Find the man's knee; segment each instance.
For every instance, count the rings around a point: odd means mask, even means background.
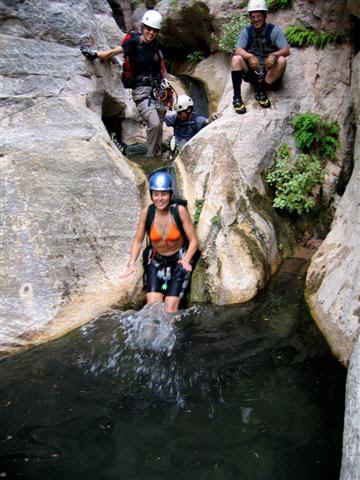
[[[267,72],[266,79],[267,83],[272,84],[273,84],[282,78],[286,68],[286,58],[284,57],[279,57],[274,67]]]
[[[282,56],[281,56],[277,58],[279,59],[278,60],[277,64],[281,71],[283,72],[285,70],[286,66],[286,58]]]
[[[244,60],[241,55],[233,55],[231,63],[231,69],[234,70],[240,70],[240,71],[244,69],[245,64]]]

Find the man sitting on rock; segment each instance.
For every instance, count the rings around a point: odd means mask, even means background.
[[[248,12],[250,17],[251,25],[242,29],[236,43],[235,52],[232,58],[232,80],[234,93],[233,102],[233,106],[236,113],[242,114],[246,112],[246,107],[241,96],[241,85],[242,79],[252,84],[255,89],[255,97],[261,107],[268,109],[271,105],[265,90],[281,78],[285,71],[286,65],[286,58],[290,53],[289,46],[285,36],[280,28],[270,23],[266,23],[266,17],[268,9],[265,0],[249,0],[248,7]]]
[[[193,109],[194,103],[191,97],[187,95],[180,95],[175,107],[176,113],[174,114],[166,114],[165,119],[166,126],[173,127],[177,149],[179,149],[209,122],[208,118],[194,112]]]

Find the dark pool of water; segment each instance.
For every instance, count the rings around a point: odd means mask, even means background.
[[[280,274],[269,289],[250,304],[225,308],[206,306],[193,309],[177,330],[178,339],[171,355],[166,352],[141,351],[127,347],[120,312],[113,312],[60,340],[0,362],[0,478],[38,479],[155,480],[161,479],[228,480],[233,479],[269,480],[338,479],[340,467],[344,401],[345,370],[333,359],[321,336],[314,326],[302,300],[303,277],[295,267]]]

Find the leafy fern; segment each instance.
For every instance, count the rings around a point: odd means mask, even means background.
[[[338,138],[340,129],[337,122],[325,122],[318,114],[310,113],[298,114],[291,123],[294,128],[296,147],[300,150],[306,153],[312,151],[317,153],[322,158],[332,160],[335,158],[337,148],[339,147],[339,142]]]
[[[285,209],[291,213],[295,212],[300,215],[313,209],[316,203],[314,193],[315,187],[320,186],[325,177],[325,165],[327,160],[333,160],[336,155],[336,151],[339,146],[339,125],[335,122],[326,122],[316,113],[304,113],[296,116],[291,123],[294,128],[296,148],[301,152],[293,159],[288,145],[282,144],[275,155],[274,164],[265,175],[266,182],[274,188],[275,195],[273,203],[274,208]]]
[[[315,199],[313,193],[314,188],[324,179],[324,172],[321,163],[318,159],[307,154],[298,154],[293,165],[291,161],[291,156],[287,145],[282,145],[276,157],[274,166],[267,174],[265,178],[268,184],[275,187],[275,198],[273,202],[273,207],[281,209],[285,209],[291,213],[295,212],[300,215],[313,209],[315,205]]]
[[[187,55],[187,59],[192,63],[197,63],[205,59],[205,54],[201,51],[195,51]]]
[[[324,48],[328,44],[340,43],[342,39],[341,35],[337,32],[317,32],[311,31],[299,26],[291,26],[286,29],[285,33],[287,38],[290,45],[296,47],[310,46],[314,46],[320,48]]]
[[[269,10],[272,11],[277,10],[283,8],[283,9],[287,8],[291,8],[292,4],[292,0],[268,0],[267,2]]]

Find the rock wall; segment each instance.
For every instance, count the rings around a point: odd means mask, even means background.
[[[125,108],[126,93],[121,87],[115,65],[90,64],[79,52],[80,44],[107,47],[107,36],[121,35],[110,14],[110,9],[86,0],[55,2],[33,0],[29,2],[0,2],[0,37],[2,53],[0,60],[0,165],[1,239],[0,308],[0,354],[13,352],[65,333],[114,305],[127,303],[139,289],[139,275],[130,280],[121,280],[118,275],[125,267],[128,258],[129,246],[136,224],[141,205],[139,190],[143,187],[144,178],[140,171],[130,165],[113,146],[101,119],[105,98],[111,98],[118,109]],[[107,26],[105,36],[99,24]]]
[[[346,406],[344,426],[343,449],[343,454],[340,480],[359,480],[360,476],[360,419],[359,415],[360,395],[360,385],[359,381],[360,363],[360,343],[359,338],[355,342],[348,371],[346,390]]]
[[[329,163],[325,188],[329,197],[335,192],[339,174],[351,148],[350,132],[352,103],[350,84],[350,67],[351,50],[347,45],[319,50],[312,48],[292,50],[282,88],[270,94],[273,107],[268,110],[261,109],[255,100],[253,89],[247,84],[243,84],[243,97],[249,111],[244,115],[237,115],[232,109],[232,87],[229,72],[224,92],[218,107],[220,118],[198,133],[185,147],[176,161],[183,183],[183,191],[194,212],[199,201],[204,201],[198,227],[203,252],[208,266],[207,275],[211,301],[222,304],[244,302],[253,297],[266,283],[281,261],[282,253],[289,252],[289,233],[286,229],[286,224],[274,211],[263,181],[264,172],[272,163],[274,153],[283,142],[293,147],[294,142],[290,122],[298,112],[317,112],[342,126],[341,135],[342,146],[336,161]],[[200,63],[196,71],[223,71],[223,58],[215,56]],[[208,79],[209,90],[216,89],[216,76]],[[206,63],[207,67],[202,70],[201,63]],[[332,68],[336,62],[340,69]]]
[[[353,345],[359,334],[360,312],[360,298],[357,286],[360,280],[359,266],[360,262],[359,254],[360,218],[360,205],[358,197],[360,177],[360,137],[358,131],[355,139],[354,164],[354,169],[349,183],[336,211],[336,216],[329,234],[312,260],[307,277],[307,288],[306,295],[313,317],[324,334],[334,353],[340,361],[346,365],[349,360],[353,347]],[[359,126],[360,104],[360,57],[358,53],[352,64],[352,83],[353,101],[357,123]]]

